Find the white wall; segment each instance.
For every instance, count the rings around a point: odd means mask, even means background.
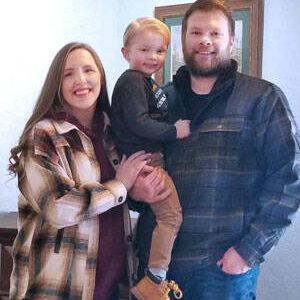
[[[106,71],[110,92],[119,75],[127,66],[121,55],[122,35],[129,22],[137,17],[153,15],[155,6],[185,3],[194,1],[162,0],[109,0],[51,0],[45,1],[31,0],[2,1],[0,8],[0,22],[1,42],[0,53],[1,61],[0,84],[1,91],[0,128],[1,145],[0,150],[0,211],[9,211],[17,209],[17,195],[16,180],[6,183],[9,178],[6,171],[9,149],[15,145],[36,100],[50,63],[58,49],[68,42],[77,40],[91,44],[99,54]],[[300,27],[298,23],[300,12],[300,4],[298,0],[265,0],[264,29],[263,77],[279,85],[286,94],[299,124],[300,124],[300,90],[299,86],[300,78],[300,62],[298,54],[300,47]],[[299,298],[300,290],[300,262],[299,258],[300,248],[299,234],[300,222],[299,217],[297,222],[290,228],[274,250],[267,255],[267,261],[263,264],[259,283],[258,300],[294,300]]]
[[[264,26],[264,38],[263,61],[263,78],[267,79],[279,85],[284,91],[288,99],[298,122],[300,125],[300,104],[299,100],[300,92],[299,84],[300,74],[299,72],[300,68],[299,49],[300,45],[300,27],[299,23],[300,7],[300,1],[296,0],[283,1],[281,0],[267,0],[265,3]]]

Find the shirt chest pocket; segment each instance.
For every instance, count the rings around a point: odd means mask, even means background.
[[[245,118],[241,117],[229,117],[225,118],[215,118],[204,121],[197,130],[197,144],[194,148],[195,154],[195,165],[200,168],[233,169],[238,168],[241,154],[241,138],[245,122]]]

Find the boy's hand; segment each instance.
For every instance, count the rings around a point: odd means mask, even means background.
[[[186,120],[178,119],[180,120],[176,121],[174,125],[175,125],[177,133],[176,138],[178,139],[182,139],[189,136],[190,134],[190,120]]]

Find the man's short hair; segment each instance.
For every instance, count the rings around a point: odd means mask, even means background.
[[[192,13],[199,10],[202,11],[209,11],[218,10],[222,12],[226,17],[228,21],[229,27],[229,33],[232,37],[234,35],[235,27],[235,22],[232,16],[232,14],[224,0],[196,0],[190,7],[186,12],[183,19],[182,24],[182,37],[184,37],[186,33],[187,29],[187,25],[188,19]]]
[[[163,37],[167,45],[169,45],[170,41],[170,32],[168,26],[159,20],[155,18],[149,17],[141,17],[143,18],[139,18],[132,22],[128,25],[123,36],[123,44],[125,47],[129,45],[132,38],[138,34],[143,32],[148,31],[161,34]]]

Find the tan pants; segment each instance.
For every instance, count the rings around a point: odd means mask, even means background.
[[[173,245],[179,230],[182,223],[182,210],[174,183],[166,171],[163,170],[165,177],[165,188],[171,190],[171,195],[165,200],[161,202],[151,204],[150,206],[156,218],[157,224],[153,231],[148,268],[160,268],[167,271],[170,262]],[[153,153],[149,165],[164,167],[163,155],[160,153]]]

